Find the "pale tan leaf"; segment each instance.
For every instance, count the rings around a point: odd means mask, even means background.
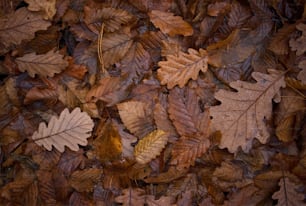
[[[101,29],[102,21],[105,25],[105,31],[108,32],[114,32],[122,27],[122,25],[125,25],[129,23],[134,19],[133,15],[132,15],[125,10],[112,8],[104,8],[100,9],[92,8],[85,6],[84,9],[84,13],[85,17],[84,20],[87,25],[91,30],[97,34],[100,32],[100,27]]]
[[[72,187],[78,191],[81,192],[88,192],[93,191],[95,184],[97,184],[100,180],[102,172],[102,170],[100,169],[94,168],[90,168],[88,169],[75,171],[71,176],[69,181]]]
[[[129,102],[124,102],[117,105],[120,117],[124,124],[130,132],[136,135],[137,137],[141,138],[148,134],[149,133],[154,130],[153,116],[152,111],[146,103],[138,101],[127,101]]]
[[[274,70],[271,70],[271,75],[255,72],[252,75],[257,82],[256,84],[240,81],[233,82],[229,85],[239,92],[232,92],[224,90],[219,90],[214,97],[222,102],[220,106],[215,106],[210,109],[211,115],[213,117],[212,122],[216,130],[220,130],[222,134],[220,145],[220,148],[227,148],[231,152],[236,152],[241,145],[243,151],[248,152],[252,146],[253,139],[256,138],[262,143],[266,143],[270,135],[266,125],[265,120],[270,120],[272,113],[272,99],[278,92],[281,87],[285,87],[284,77],[283,74]]]
[[[296,55],[302,55],[305,51],[306,53],[306,24],[301,23],[297,25],[296,24],[296,28],[300,31],[302,31],[302,36],[296,39],[291,39],[289,42],[290,46],[293,51],[296,51]]]
[[[102,51],[105,68],[109,68],[108,67],[122,59],[128,51],[131,46],[133,42],[133,41],[129,35],[122,33],[123,34],[117,33],[108,33],[103,36],[102,47]]]
[[[25,0],[25,2],[29,4],[27,8],[31,11],[42,11],[46,14],[44,14],[44,19],[48,20],[52,20],[54,15],[56,14],[56,0]]]
[[[282,205],[291,206],[301,206],[306,205],[303,201],[304,200],[304,196],[302,193],[298,193],[297,191],[298,187],[299,186],[294,183],[287,177],[282,177],[279,182],[280,190],[274,193],[272,197],[273,199],[278,200],[277,206],[284,206]]]
[[[191,49],[188,49],[188,53],[180,52],[178,56],[170,55],[167,56],[167,61],[161,61],[158,63],[159,67],[158,73],[158,77],[162,85],[167,84],[167,88],[170,89],[177,85],[181,88],[186,85],[189,79],[196,80],[199,74],[199,71],[206,72],[208,68],[207,61],[208,60],[206,51],[202,49],[198,51]]]
[[[178,16],[174,16],[174,14],[170,12],[165,12],[157,10],[153,10],[148,13],[148,14],[152,23],[163,32],[163,33],[168,34],[171,36],[177,35],[190,36],[193,34],[193,30],[191,25],[182,19],[182,17]]]
[[[29,40],[33,38],[34,38],[35,32],[39,30],[46,30],[51,24],[50,22],[43,20],[41,15],[37,13],[34,13],[29,11],[25,8],[20,8],[14,13],[7,16],[0,20],[0,42],[4,44],[7,47],[11,46],[12,44],[16,45],[20,44],[22,40]]]
[[[118,203],[122,203],[123,206],[132,206],[130,205],[137,206],[141,206],[145,205],[145,191],[139,188],[127,188],[129,189],[125,189],[122,191],[122,195],[116,197],[115,200]]]
[[[75,108],[70,114],[68,109],[63,110],[58,119],[54,115],[49,122],[48,128],[44,122],[40,123],[38,131],[34,132],[32,138],[37,145],[44,146],[47,150],[51,151],[53,145],[58,151],[63,152],[66,146],[70,148],[71,150],[76,151],[79,149],[78,144],[85,146],[87,143],[87,138],[89,138],[91,134],[89,133],[92,131],[94,124],[90,117],[85,112],[81,112],[79,108]]]
[[[137,162],[141,164],[145,164],[149,162],[161,153],[161,152],[166,145],[168,140],[168,136],[164,131],[160,130],[155,130],[149,134],[139,141],[135,148],[134,152],[134,156],[135,156]]]
[[[40,76],[45,77],[53,77],[55,73],[59,73],[65,69],[68,65],[67,61],[63,59],[63,55],[60,54],[52,50],[47,53],[41,55],[37,55],[34,53],[27,54],[22,57],[17,58],[16,61],[18,65],[19,70],[23,72],[27,71],[30,77],[35,77],[36,73]]]

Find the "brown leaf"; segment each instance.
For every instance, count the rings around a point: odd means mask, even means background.
[[[137,101],[128,101],[118,104],[117,103],[118,110],[120,117],[124,124],[130,132],[136,135],[137,137],[142,138],[146,135],[154,130],[153,116],[152,111],[149,107],[148,105],[143,102]]]
[[[303,70],[301,71],[300,71],[297,77],[297,79],[302,80],[300,81],[304,84],[306,84],[306,60],[302,60],[304,61],[299,62],[298,66]]]
[[[274,193],[272,196],[273,199],[278,200],[277,206],[281,206],[285,205],[292,206],[299,206],[306,205],[304,201],[304,196],[302,193],[298,193],[297,191],[298,187],[299,186],[294,183],[287,177],[283,177],[279,182],[280,190]]]
[[[84,193],[80,193],[75,191],[75,193],[74,191],[70,197],[69,201],[69,205],[78,206],[90,205],[94,205]]]
[[[68,66],[68,61],[64,60],[62,55],[51,50],[47,54],[37,55],[34,53],[27,54],[22,57],[18,57],[16,60],[19,70],[23,72],[27,71],[30,76],[34,78],[36,73],[37,74],[43,77],[53,77],[55,73],[59,73],[62,71]]]
[[[182,19],[182,17],[178,16],[174,16],[174,14],[170,12],[165,12],[157,10],[153,10],[148,13],[148,14],[152,23],[163,32],[163,33],[168,34],[171,36],[177,35],[190,36],[193,34],[193,30],[191,25]]]
[[[164,131],[160,130],[155,130],[147,135],[142,139],[141,139],[135,147],[134,154],[137,162],[141,164],[145,164],[149,162],[157,156],[159,155],[166,145],[168,140],[168,136]]]
[[[286,77],[285,79],[286,83],[287,86],[293,88],[300,90],[306,90],[306,82],[305,84],[298,80],[294,78],[290,77]]]
[[[24,104],[29,104],[35,101],[43,100],[47,101],[56,102],[58,94],[57,94],[56,90],[51,89],[49,88],[41,89],[37,87],[32,87],[27,93],[24,100]]]
[[[122,203],[123,205],[124,206],[131,206],[129,205],[138,206],[143,206],[145,203],[145,195],[144,197],[145,191],[139,188],[127,188],[129,189],[125,189],[122,191],[122,195],[116,197],[115,200],[118,203]]]
[[[168,89],[172,89],[173,87],[177,85],[181,88],[186,85],[189,79],[196,80],[199,74],[199,71],[206,72],[208,68],[207,61],[207,54],[205,50],[201,49],[198,51],[190,48],[188,51],[190,53],[179,52],[179,56],[169,55],[167,57],[167,61],[161,61],[158,63],[159,67],[158,73],[158,77],[163,85],[167,84]]]
[[[10,47],[12,44],[16,45],[20,44],[22,40],[30,40],[35,37],[34,36],[36,31],[41,30],[46,30],[49,25],[50,27],[50,22],[43,20],[41,15],[37,13],[30,12],[25,8],[20,8],[14,13],[7,16],[1,21],[0,22],[0,37],[1,41],[6,47]]]
[[[214,170],[213,176],[218,178],[219,180],[226,181],[238,181],[243,179],[243,172],[242,168],[237,165],[227,161],[223,161],[225,162],[222,162],[220,167],[216,168],[215,172]]]
[[[302,36],[296,39],[291,39],[289,42],[290,46],[293,51],[296,51],[296,55],[300,56],[301,55],[306,51],[306,25],[302,23],[301,23],[297,25],[296,24],[296,28],[300,31],[302,31]]]
[[[80,112],[80,108],[75,108],[70,114],[68,109],[65,109],[58,118],[54,116],[49,122],[47,127],[44,122],[40,123],[38,131],[34,132],[32,138],[37,145],[44,146],[47,150],[51,151],[53,145],[59,152],[64,152],[65,146],[69,147],[71,150],[76,151],[79,149],[78,144],[83,145],[83,146],[87,144],[87,138],[89,138],[91,134],[89,133],[92,131],[94,124],[90,117],[84,112]]]
[[[88,168],[90,169],[79,170],[74,172],[71,176],[69,181],[72,187],[78,191],[81,192],[89,192],[93,191],[94,186],[99,182],[101,177],[102,171],[101,169],[93,168]]]
[[[108,33],[103,36],[102,47],[102,51],[105,68],[107,68],[113,64],[117,63],[119,61],[126,55],[130,48],[133,42],[133,41],[129,35],[122,33]]]
[[[230,4],[226,2],[218,2],[210,4],[209,5],[207,9],[207,14],[211,16],[216,16],[221,15],[226,12],[230,8]]]
[[[219,90],[214,97],[223,103],[219,106],[215,106],[210,109],[211,115],[213,117],[212,122],[216,130],[220,130],[222,133],[222,137],[220,145],[220,148],[227,148],[231,152],[236,152],[241,145],[243,151],[248,152],[252,146],[252,142],[254,137],[258,138],[262,143],[266,143],[270,135],[264,120],[266,119],[270,119],[272,114],[272,99],[278,92],[280,88],[285,86],[283,74],[273,70],[270,75],[254,72],[252,75],[257,82],[256,84],[240,81],[233,82],[229,85],[239,92],[231,92],[224,90]]]
[[[83,156],[84,151],[81,148],[79,151],[75,152],[68,150],[65,151],[62,155],[58,163],[58,168],[60,168],[64,174],[64,175],[68,176],[72,175],[70,174],[75,171],[80,165],[84,164],[85,158],[84,154]]]
[[[52,20],[54,15],[56,14],[56,7],[55,9],[56,4],[56,0],[25,0],[25,2],[29,4],[27,8],[31,11],[43,11],[45,13],[44,18],[46,20]]]

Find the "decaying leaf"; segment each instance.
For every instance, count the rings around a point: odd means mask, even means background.
[[[44,18],[44,19],[49,20],[47,19],[52,20],[53,17],[56,13],[56,7],[55,9],[56,4],[56,0],[25,0],[25,2],[29,4],[28,9],[31,11],[43,11],[45,13]]]
[[[73,188],[80,192],[88,192],[93,191],[94,185],[99,181],[101,177],[102,171],[101,169],[93,168],[89,168],[91,169],[87,169],[79,171],[74,172],[71,176],[69,180]]]
[[[149,134],[139,141],[135,148],[134,153],[137,162],[141,164],[145,164],[149,162],[161,153],[161,152],[167,143],[168,139],[168,136],[164,131],[160,130],[155,130]]]
[[[62,71],[68,66],[68,61],[64,60],[62,55],[52,50],[47,53],[41,55],[37,55],[34,53],[27,54],[22,57],[18,57],[16,60],[19,70],[23,72],[27,71],[30,76],[34,78],[36,74],[37,74],[42,77],[53,77],[55,73],[59,73]]]
[[[297,192],[298,186],[294,183],[287,177],[283,177],[285,178],[281,178],[279,182],[280,190],[274,193],[272,197],[273,199],[278,200],[277,206],[281,206],[285,205],[292,206],[299,206],[306,205],[303,201],[304,199],[304,195],[300,193]]]
[[[30,40],[35,37],[34,36],[36,31],[41,30],[45,30],[50,26],[50,22],[43,20],[41,15],[37,13],[34,13],[29,11],[25,8],[20,8],[14,13],[7,16],[8,17],[1,18],[0,23],[0,37],[1,43],[8,47],[12,45],[16,45],[20,44],[22,40]]]
[[[183,20],[182,17],[178,16],[174,16],[174,14],[170,12],[165,12],[157,10],[153,10],[149,12],[150,19],[155,26],[160,29],[163,33],[168,34],[171,36],[178,35],[180,34],[186,36],[190,36],[193,34],[193,30],[190,24]]]
[[[163,85],[167,84],[168,89],[171,89],[178,84],[181,88],[186,85],[189,79],[196,80],[199,74],[199,71],[206,72],[208,68],[207,61],[207,54],[205,50],[201,49],[197,51],[193,49],[188,49],[188,53],[179,52],[178,56],[172,55],[167,55],[167,61],[161,61],[158,63],[160,67],[158,71],[158,77]]]
[[[34,132],[32,138],[37,145],[44,146],[47,150],[51,151],[53,145],[59,152],[64,152],[64,147],[66,146],[70,148],[71,150],[76,151],[79,149],[78,144],[85,146],[87,143],[87,138],[89,138],[91,134],[89,133],[92,131],[94,124],[90,117],[84,112],[80,112],[80,108],[75,108],[70,114],[68,109],[63,110],[59,117],[52,117],[47,126],[44,122],[40,123],[38,131]]]
[[[227,148],[231,152],[236,152],[240,145],[243,151],[248,152],[252,146],[253,139],[256,138],[265,144],[270,135],[267,127],[265,121],[270,119],[272,111],[272,99],[278,92],[280,88],[285,86],[284,77],[282,73],[271,70],[271,74],[266,74],[254,72],[252,75],[257,82],[256,84],[240,81],[233,82],[229,85],[239,92],[232,92],[224,90],[219,90],[214,97],[223,103],[219,106],[215,106],[210,109],[211,115],[213,117],[212,122],[216,130],[220,130],[222,134],[222,137],[220,145],[221,148]]]

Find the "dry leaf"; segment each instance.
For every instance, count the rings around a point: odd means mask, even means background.
[[[45,13],[44,18],[44,19],[48,20],[52,20],[54,15],[56,14],[56,7],[55,9],[56,4],[56,0],[25,0],[25,2],[29,4],[28,9],[31,11],[43,11]]]
[[[190,53],[179,52],[179,56],[171,55],[167,55],[167,61],[161,61],[158,63],[159,67],[158,73],[158,77],[163,85],[167,84],[168,89],[171,89],[178,84],[181,88],[186,85],[189,79],[197,80],[199,73],[199,71],[206,72],[208,68],[207,61],[208,60],[206,51],[202,49],[198,51],[190,48],[188,51]]]
[[[97,184],[100,180],[102,172],[102,170],[100,169],[94,168],[90,168],[88,169],[75,171],[71,176],[69,180],[70,183],[73,188],[80,192],[89,192],[93,191],[95,184]]]
[[[305,84],[298,80],[294,78],[288,77],[285,78],[286,84],[286,85],[292,88],[294,88],[300,90],[306,90],[306,82]]]
[[[122,195],[116,197],[115,200],[118,203],[122,203],[123,206],[132,206],[130,205],[137,206],[143,206],[145,203],[145,191],[139,188],[127,188],[129,189],[125,189],[122,191]]]
[[[299,67],[303,70],[301,71],[300,71],[297,77],[297,79],[302,80],[300,81],[304,84],[306,84],[306,60],[302,60],[304,61],[299,62],[298,67]]]
[[[222,138],[220,144],[220,148],[227,148],[231,152],[237,152],[240,145],[243,151],[248,152],[252,146],[253,139],[256,138],[263,144],[267,141],[270,135],[266,125],[265,120],[270,120],[272,113],[272,98],[278,93],[280,88],[285,86],[284,78],[283,74],[273,70],[270,75],[254,72],[252,75],[257,82],[256,84],[240,81],[230,83],[230,86],[239,92],[232,92],[224,90],[219,90],[214,97],[223,103],[219,106],[215,106],[210,109],[211,115],[213,117],[212,122],[216,130],[220,130],[222,134]]]
[[[32,138],[37,145],[44,146],[47,150],[51,151],[53,145],[59,152],[64,152],[64,147],[66,146],[70,148],[71,150],[76,151],[79,149],[78,144],[85,146],[87,143],[87,138],[89,138],[91,134],[89,133],[92,131],[94,124],[90,117],[84,112],[80,112],[80,108],[75,108],[70,114],[68,109],[63,110],[58,119],[54,115],[49,122],[47,127],[44,122],[40,123],[38,131],[34,132]]]
[[[19,70],[23,72],[27,71],[29,75],[30,76],[34,78],[36,74],[37,74],[42,77],[53,77],[55,73],[59,73],[62,71],[68,66],[68,61],[64,60],[62,55],[52,50],[47,53],[41,55],[37,55],[34,53],[27,54],[22,57],[18,57],[16,60]]]
[[[300,31],[302,31],[302,36],[296,39],[291,39],[289,42],[290,46],[293,51],[296,51],[296,55],[302,55],[306,50],[306,24],[301,23],[297,25],[296,24],[296,28]]]
[[[291,206],[299,206],[306,205],[306,203],[302,200],[304,200],[304,195],[301,193],[299,193],[297,192],[298,186],[294,183],[287,177],[282,177],[279,182],[280,190],[274,193],[272,197],[273,199],[278,200],[277,206],[284,206],[282,205]]]
[[[37,13],[30,12],[25,8],[21,8],[14,12],[16,13],[11,14],[6,17],[1,19],[0,22],[0,37],[1,43],[3,43],[6,47],[10,47],[12,43],[13,44],[16,45],[20,44],[22,40],[30,40],[35,37],[34,36],[36,31],[41,30],[45,30],[51,25],[50,22],[43,20],[41,15]]]
[[[161,152],[166,145],[168,140],[168,136],[164,131],[160,130],[155,130],[149,134],[139,141],[135,148],[134,152],[134,156],[135,156],[137,162],[141,164],[145,164],[149,162],[161,153]]]
[[[120,117],[124,124],[130,132],[137,136],[137,137],[142,138],[146,135],[154,130],[153,116],[152,111],[146,103],[138,101],[127,101],[129,102],[125,102],[118,104],[117,103],[118,110]]]
[[[190,36],[193,34],[193,30],[190,24],[183,20],[182,17],[178,16],[174,16],[174,14],[170,12],[165,12],[157,10],[153,10],[148,13],[148,14],[152,23],[163,32],[163,33],[168,34],[171,36],[178,35],[180,34],[184,36]]]

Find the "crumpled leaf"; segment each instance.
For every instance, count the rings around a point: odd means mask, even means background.
[[[279,182],[280,190],[274,193],[272,196],[273,199],[278,200],[277,206],[284,206],[282,205],[291,206],[299,206],[306,205],[303,201],[304,200],[304,196],[302,193],[298,193],[296,190],[298,189],[298,186],[294,183],[287,177],[282,177]]]
[[[296,26],[296,28],[300,31],[302,31],[302,36],[296,39],[291,39],[289,42],[290,46],[293,51],[296,51],[296,55],[302,55],[306,50],[306,24],[301,23]]]
[[[30,76],[34,78],[36,74],[37,74],[42,77],[53,77],[55,73],[59,73],[65,69],[68,65],[67,61],[63,59],[63,55],[60,54],[52,50],[47,53],[41,55],[37,55],[34,53],[27,54],[22,57],[17,57],[16,61],[18,65],[18,69],[23,72],[27,71]]]
[[[149,162],[161,153],[161,152],[167,143],[168,139],[168,136],[164,131],[160,130],[155,130],[149,134],[139,141],[137,145],[135,147],[134,154],[137,162],[141,164],[145,164]]]
[[[78,144],[85,146],[87,143],[87,138],[89,138],[91,134],[90,133],[94,126],[93,122],[86,112],[81,112],[80,108],[75,108],[70,114],[67,108],[63,110],[58,118],[54,116],[52,117],[47,126],[44,122],[40,123],[38,131],[34,132],[32,138],[37,145],[44,146],[47,150],[51,151],[53,145],[59,152],[64,152],[64,147],[66,146],[70,148],[71,150],[76,151],[79,149]]]
[[[222,135],[220,144],[220,148],[227,148],[232,153],[237,151],[240,145],[243,151],[248,152],[252,146],[253,139],[256,138],[263,144],[267,141],[270,135],[267,127],[265,121],[270,119],[272,114],[272,99],[278,92],[281,87],[285,87],[284,77],[283,74],[274,70],[271,70],[271,74],[266,74],[255,72],[252,75],[257,82],[256,84],[240,81],[230,83],[230,86],[239,92],[232,92],[224,90],[220,90],[215,94],[215,98],[221,101],[221,105],[212,107],[210,111],[213,118],[212,121],[214,128],[221,131]]]
[[[88,192],[93,191],[94,187],[95,184],[99,182],[101,177],[102,171],[101,169],[94,168],[90,168],[88,169],[75,171],[71,176],[69,181],[72,187],[78,191],[81,192]]]
[[[20,44],[22,40],[30,40],[35,37],[34,36],[36,31],[41,30],[46,30],[51,24],[50,22],[43,20],[41,15],[40,14],[28,11],[26,8],[20,8],[14,13],[0,19],[0,42],[4,44],[7,47],[11,46],[12,44],[16,45]]]
[[[130,132],[136,135],[137,137],[142,138],[149,133],[154,130],[153,116],[152,111],[146,103],[138,101],[126,101],[128,102],[124,102],[117,105],[120,117],[124,124]]]
[[[158,77],[163,85],[167,84],[167,89],[171,89],[178,84],[181,88],[186,85],[189,79],[196,80],[199,74],[199,71],[206,72],[208,68],[207,61],[208,60],[206,51],[202,49],[198,51],[190,48],[187,53],[179,52],[178,56],[172,55],[167,55],[167,61],[161,61],[158,63],[159,67],[158,73]]]
[[[193,30],[191,25],[182,19],[182,17],[178,16],[174,16],[174,14],[170,12],[165,12],[157,10],[153,10],[148,13],[148,14],[152,23],[163,32],[163,33],[168,34],[171,36],[178,35],[180,34],[184,36],[190,36],[193,34]]]
[[[56,0],[26,0],[24,1],[30,5],[27,8],[31,11],[43,11],[45,13],[44,18],[44,19],[48,20],[52,20],[54,15],[56,14]]]

